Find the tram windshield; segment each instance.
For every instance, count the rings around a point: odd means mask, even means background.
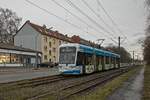
[[[61,46],[60,51],[59,55],[60,53],[59,58],[59,63],[62,64],[74,64],[75,63],[76,49],[75,47],[62,47]]]

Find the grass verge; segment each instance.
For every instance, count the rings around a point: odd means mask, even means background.
[[[124,81],[128,80],[129,78],[130,77],[140,70],[142,68],[140,67],[136,68],[134,68],[132,69],[126,73],[120,76],[105,84],[101,87],[96,89],[95,91],[89,94],[82,96],[78,97],[80,96],[75,96],[71,99],[74,100],[106,100],[106,97],[109,95],[122,85]]]
[[[150,100],[150,65],[147,65],[145,69],[144,76],[144,88],[143,91],[144,89],[143,96],[142,100]]]

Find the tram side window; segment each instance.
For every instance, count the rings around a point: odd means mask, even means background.
[[[84,62],[85,56],[84,58],[84,53],[78,52],[77,57],[77,65],[84,65],[85,63]]]
[[[117,58],[116,61],[117,59],[117,64],[119,64],[119,60],[121,59]]]
[[[116,58],[112,58],[114,59],[114,66],[116,63]]]
[[[105,62],[104,59],[105,61],[104,56],[101,57],[101,62],[104,67]]]
[[[114,58],[112,56],[111,61],[111,63],[114,64]]]
[[[93,63],[92,56],[91,54],[85,54],[85,65],[89,65]]]
[[[101,63],[101,57],[100,56],[96,56],[96,66],[100,65]]]
[[[88,65],[93,64],[92,56],[93,55],[89,54],[78,52],[77,57],[77,65]]]
[[[106,64],[109,64],[109,57],[107,55],[106,60]]]

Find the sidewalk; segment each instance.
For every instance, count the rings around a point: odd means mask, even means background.
[[[54,75],[60,74],[59,73],[57,68],[41,68],[37,70],[32,69],[34,68],[30,69],[29,68],[27,69],[23,68],[23,69],[18,68],[14,69],[16,68],[12,69],[0,69],[1,70],[0,73],[0,83],[4,83],[14,81],[22,80],[26,79],[30,79],[40,77]]]

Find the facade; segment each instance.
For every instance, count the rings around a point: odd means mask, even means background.
[[[0,44],[0,67],[24,67],[22,66],[27,67],[35,67],[38,62],[39,64],[41,61],[41,52],[36,51],[29,49],[16,46],[8,44]],[[37,62],[36,61],[37,58]]]
[[[52,62],[57,63],[58,61],[58,49],[59,45],[72,42],[71,38],[70,38],[67,36],[62,34],[57,31],[53,31],[53,30],[47,28],[45,25],[41,26],[35,24],[30,22],[31,21],[26,21],[24,25],[19,29],[15,37],[14,38],[14,44],[18,46],[21,46],[25,48],[29,48],[34,50],[42,52],[42,62]]]
[[[82,38],[78,36],[75,35],[71,37],[72,41],[75,43],[77,43],[85,45],[94,47],[99,48],[99,45],[94,43],[94,42],[89,41]]]

